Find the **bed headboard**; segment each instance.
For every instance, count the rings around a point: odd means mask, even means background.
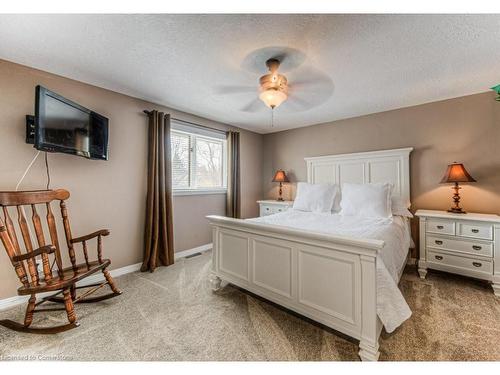
[[[413,148],[402,148],[397,149],[367,152],[311,157],[305,158],[307,166],[307,181],[310,183],[320,183],[341,184],[346,182],[357,183],[367,183],[388,182],[394,184],[394,195],[399,195],[409,208],[410,205],[410,179],[409,156]]]

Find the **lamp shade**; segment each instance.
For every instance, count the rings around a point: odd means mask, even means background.
[[[275,173],[273,180],[273,182],[289,182],[289,180],[284,171],[280,169]]]
[[[449,165],[444,176],[441,181],[441,183],[469,182],[476,182],[476,180],[468,173],[463,164],[459,163],[454,163]]]

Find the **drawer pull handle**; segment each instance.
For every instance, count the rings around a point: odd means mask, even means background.
[[[471,247],[475,250],[481,250],[482,248],[483,247],[476,245],[474,245]]]
[[[443,243],[443,241],[439,240],[435,240],[435,244],[440,245],[444,244]]]
[[[437,229],[441,229],[439,230],[444,229],[444,226],[440,225],[437,225]]]
[[[473,262],[472,264],[476,267],[480,267],[483,265],[481,263],[477,262]]]
[[[472,233],[479,233],[479,229],[471,229]]]
[[[443,258],[442,256],[437,255],[436,254],[435,259],[440,260],[444,259]]]

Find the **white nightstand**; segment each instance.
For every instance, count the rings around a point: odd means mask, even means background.
[[[419,210],[416,213],[420,221],[420,259],[418,263],[418,273],[423,280],[427,273],[427,269],[435,269],[491,281],[495,295],[500,297],[500,216],[488,214],[477,214],[473,213],[461,214],[449,213],[445,211]]]
[[[259,204],[260,210],[260,216],[265,216],[285,211],[293,206],[293,201],[286,201],[266,200],[261,200],[256,202]]]

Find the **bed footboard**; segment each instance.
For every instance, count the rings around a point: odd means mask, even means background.
[[[349,238],[299,230],[280,226],[264,224],[217,216],[208,216],[213,232],[213,244],[211,282],[214,289],[218,289],[222,280],[240,287],[359,340],[359,355],[362,360],[378,360],[378,341],[381,325],[377,318],[376,281],[376,259],[378,251],[384,246],[384,241]]]

